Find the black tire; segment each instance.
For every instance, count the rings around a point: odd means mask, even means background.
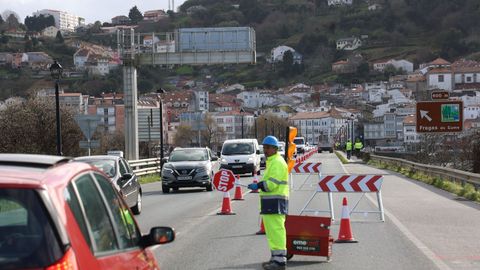
[[[134,215],[139,215],[141,213],[142,209],[142,196],[140,190],[139,190],[137,194],[137,201],[136,205],[131,208],[132,211]]]
[[[170,188],[167,186],[162,186],[162,192],[166,194],[166,193],[170,193]]]
[[[333,153],[333,149],[331,149],[330,148],[329,153]]]
[[[213,189],[212,183],[209,183],[206,187],[206,191],[210,192],[214,190]]]
[[[287,252],[287,257],[286,255],[287,261],[293,258],[294,254],[288,254]]]

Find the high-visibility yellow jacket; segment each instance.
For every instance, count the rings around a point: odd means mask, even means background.
[[[359,150],[363,148],[363,143],[359,141],[360,142],[356,142],[354,145],[355,149],[358,149]]]
[[[347,151],[351,151],[352,149],[352,143],[351,142],[347,142],[346,145],[346,149]]]
[[[279,153],[277,153],[267,158],[266,163],[266,169],[262,179],[258,184],[261,191],[260,194],[261,214],[282,214],[286,215],[288,211],[288,199],[289,195],[288,174],[288,168],[287,164]]]

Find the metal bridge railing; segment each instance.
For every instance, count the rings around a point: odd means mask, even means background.
[[[439,177],[456,183],[460,183],[463,185],[467,183],[472,184],[476,190],[480,190],[480,174],[472,173],[450,168],[424,164],[417,163],[402,159],[396,158],[387,157],[375,155],[370,155],[370,159],[378,162],[396,166],[403,167],[410,170],[415,172],[419,172],[432,177]]]
[[[129,164],[132,168],[134,173],[138,176],[160,173],[160,167],[161,161],[160,163],[160,158],[152,158],[148,159],[134,160],[128,161]]]

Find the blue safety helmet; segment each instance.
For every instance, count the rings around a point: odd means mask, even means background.
[[[277,138],[274,136],[268,136],[266,137],[265,137],[262,143],[264,145],[268,145],[273,146],[278,148],[279,147],[279,143]]]

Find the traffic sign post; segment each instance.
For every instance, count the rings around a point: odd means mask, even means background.
[[[80,148],[84,148],[88,149],[88,154],[90,157],[91,153],[91,148],[97,148],[101,147],[99,141],[91,141],[92,136],[95,132],[100,120],[102,119],[101,116],[95,115],[76,115],[75,119],[81,130],[87,140],[88,141],[80,141]]]
[[[88,140],[86,141],[80,141],[79,144],[80,148],[87,149],[88,149],[88,154],[90,157],[91,153],[91,149],[94,148],[99,148],[100,146],[100,141],[96,140]]]
[[[448,91],[435,91],[431,93],[431,99],[434,100],[448,100],[450,96]]]
[[[416,132],[421,133],[429,133],[452,132],[461,132],[463,129],[463,101],[439,101],[437,102],[418,102],[416,108]]]

